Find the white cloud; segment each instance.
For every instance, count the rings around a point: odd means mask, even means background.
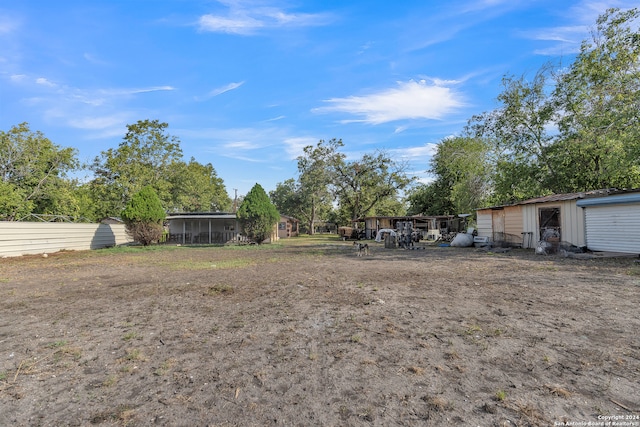
[[[227,92],[238,88],[244,84],[244,80],[240,82],[233,82],[223,86],[214,89],[202,97],[195,97],[195,101],[203,101],[222,94]]]
[[[317,144],[318,140],[314,138],[310,137],[292,137],[284,140],[285,150],[291,160],[295,159],[303,154],[305,146],[308,146]]]
[[[13,32],[19,27],[19,23],[14,19],[6,15],[0,15],[0,34],[8,34]]]
[[[253,33],[256,29],[261,28],[264,24],[260,21],[246,16],[224,17],[209,15],[203,15],[199,20],[198,24],[201,31],[214,32],[218,32],[234,34],[240,34],[245,35]]]
[[[566,17],[569,25],[539,29],[534,31],[523,32],[522,35],[527,38],[531,39],[551,42],[549,47],[537,49],[533,53],[540,55],[554,56],[559,55],[574,54],[580,51],[582,41],[590,38],[590,31],[595,28],[598,17],[604,13],[610,8],[619,8],[623,10],[628,8],[637,7],[637,2],[625,0],[601,0],[597,1],[587,0],[582,0],[567,10]]]
[[[407,160],[424,160],[434,155],[437,151],[438,144],[434,143],[427,143],[421,146],[402,148],[390,150],[391,153],[393,153],[394,157],[401,158]]]
[[[331,18],[326,14],[288,13],[277,8],[260,6],[249,2],[227,2],[219,1],[229,8],[228,12],[224,15],[216,14],[206,14],[201,16],[198,21],[198,28],[204,32],[216,32],[241,35],[251,35],[264,28],[274,28],[301,27],[325,25]]]
[[[254,150],[262,147],[258,143],[254,142],[246,141],[231,141],[233,142],[228,142],[223,144],[223,147],[226,148],[236,150]]]
[[[286,116],[282,115],[276,117],[264,120],[265,122],[269,122],[278,121],[286,118]]]
[[[9,77],[9,79],[13,82],[19,83],[24,81],[27,79],[27,75],[23,74],[14,74]]]
[[[103,129],[118,127],[119,129],[124,128],[124,124],[127,123],[128,115],[120,113],[121,114],[93,117],[89,116],[73,118],[69,120],[69,125],[74,128],[90,130],[105,130]]]
[[[37,78],[35,82],[36,82],[36,84],[45,86],[50,87],[54,87],[58,86],[54,83],[45,78],[44,78],[40,77],[42,78]]]
[[[333,98],[325,101],[331,106],[317,108],[312,111],[320,113],[338,112],[361,117],[357,120],[343,120],[344,123],[353,121],[374,124],[379,124],[401,120],[438,120],[460,108],[465,106],[462,96],[450,88],[439,82],[428,84],[426,80],[417,81],[411,80],[407,82],[399,82],[398,87],[383,90],[379,92],[361,96],[352,96],[345,98]]]

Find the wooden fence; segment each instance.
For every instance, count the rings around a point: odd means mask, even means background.
[[[0,258],[32,254],[52,253],[62,250],[86,250],[103,248],[128,243],[133,240],[126,234],[124,224],[102,224],[70,223],[18,222],[0,221]]]

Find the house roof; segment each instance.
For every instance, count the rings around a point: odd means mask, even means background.
[[[290,216],[280,214],[282,215],[279,215],[283,218],[284,218],[293,222],[299,222],[301,221],[295,218]]]
[[[236,213],[212,212],[195,212],[193,213],[172,213],[168,214],[166,218],[167,220],[178,219],[236,219]]]

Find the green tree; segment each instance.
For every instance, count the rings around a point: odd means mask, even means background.
[[[128,125],[126,135],[117,149],[108,149],[95,158],[92,168],[96,177],[91,185],[98,204],[97,210],[102,217],[118,215],[131,197],[145,186],[151,185],[166,206],[173,206],[177,204],[172,197],[172,183],[175,179],[171,174],[177,170],[175,163],[181,161],[182,155],[179,139],[167,133],[168,123],[162,123],[157,120],[144,120],[132,125]]]
[[[408,194],[409,210],[410,214],[447,215],[471,212],[483,205],[490,195],[492,186],[491,167],[488,157],[490,148],[484,139],[468,137],[454,137],[445,139],[438,144],[437,150],[430,162],[430,173],[436,178],[432,183],[420,185]]]
[[[214,168],[210,163],[205,165],[200,164],[192,157],[189,163],[179,162],[175,162],[170,173],[171,179],[171,199],[174,205],[169,207],[174,211],[191,212],[227,211],[231,209],[232,202],[227,192],[224,182],[217,174]]]
[[[32,132],[27,123],[22,123],[6,131],[0,131],[0,220],[17,220],[31,213],[45,213],[69,215],[74,213],[69,208],[69,203],[72,199],[71,186],[66,174],[78,168],[78,162],[76,158],[76,150],[72,148],[63,148],[54,144],[39,131]]]
[[[301,211],[306,208],[302,204],[299,186],[295,178],[290,178],[282,182],[277,184],[275,190],[269,191],[269,198],[276,208],[281,214],[297,218],[302,218]]]
[[[338,148],[344,146],[341,140],[331,140],[329,144],[336,154],[330,157],[328,165],[331,178],[331,185],[339,203],[340,210],[344,215],[341,221],[348,223],[353,223],[369,214],[375,213],[375,207],[391,200],[397,200],[400,191],[406,188],[412,181],[406,174],[407,163],[396,162],[385,152],[380,150],[372,154],[365,153],[360,160],[352,161],[347,161],[345,155],[338,152]]]
[[[524,76],[517,78],[508,75],[503,78],[503,91],[496,97],[500,105],[496,110],[472,117],[465,133],[483,141],[489,148],[486,154],[492,167],[493,203],[507,203],[532,197],[548,192],[544,185],[547,177],[554,174],[554,165],[549,158],[549,147],[554,140],[547,130],[552,127],[556,111],[549,95],[549,79],[552,69],[551,65],[545,65],[539,70],[531,81],[527,81]]]
[[[456,209],[453,205],[451,197],[451,188],[446,184],[444,179],[437,179],[427,184],[421,184],[412,189],[407,196],[407,200],[409,205],[407,212],[408,215],[451,215],[456,213]]]
[[[259,244],[271,236],[274,230],[274,226],[278,223],[280,216],[276,208],[271,202],[266,192],[257,182],[254,186],[244,198],[238,210],[237,215],[238,220],[245,235]]]
[[[438,146],[436,154],[431,159],[431,172],[437,176],[441,186],[445,186],[449,188],[450,203],[456,213],[468,213],[483,205],[491,193],[491,170],[488,160],[489,147],[484,139],[465,137],[454,137],[443,140]]]
[[[327,144],[322,140],[315,146],[308,146],[304,148],[304,154],[297,158],[298,164],[298,189],[297,193],[299,202],[299,209],[298,218],[306,222],[307,226],[307,232],[311,235],[315,233],[315,223],[320,219],[326,216],[331,209],[332,197],[329,187],[331,182],[331,177],[329,166],[337,154],[336,149],[339,145],[331,143]]]
[[[163,221],[166,217],[166,213],[157,194],[151,186],[145,186],[139,192],[135,193],[127,204],[126,208],[122,212],[121,216],[125,224],[126,229],[130,236],[136,241],[146,246],[161,239],[163,232]]]
[[[554,191],[580,191],[614,187],[627,188],[640,186],[640,36],[639,25],[640,10],[636,8],[625,11],[610,9],[599,18],[591,39],[583,42],[579,54],[568,70],[560,75],[554,93],[554,100],[561,114],[559,118],[560,137],[558,143],[549,149],[549,157],[554,160],[556,173],[551,178],[548,185]]]

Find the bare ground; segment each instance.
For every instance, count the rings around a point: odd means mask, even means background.
[[[296,425],[343,426],[387,425],[534,426],[605,424],[607,417],[640,426],[640,266],[634,258],[581,260],[533,255],[532,250],[493,254],[475,250],[434,247],[411,251],[385,249],[373,243],[370,257],[357,257],[349,243],[316,239],[301,239],[281,245],[238,248],[171,248],[92,251],[0,260],[0,425],[31,426],[91,425],[232,426]]]

